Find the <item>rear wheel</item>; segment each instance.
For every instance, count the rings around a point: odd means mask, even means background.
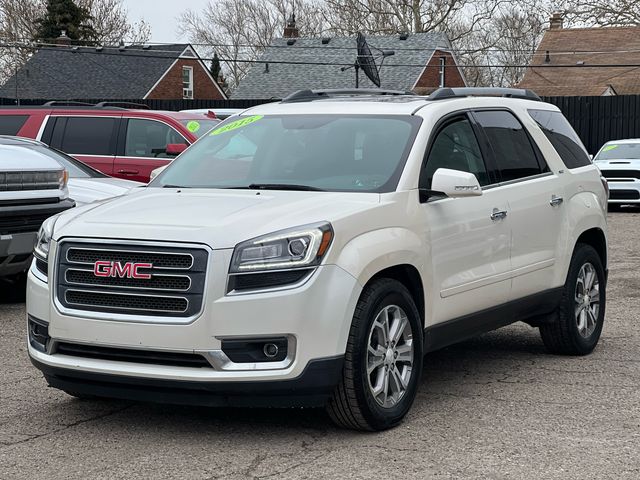
[[[347,345],[343,377],[327,407],[327,411],[334,422],[340,426],[358,430],[383,430],[398,424],[409,410],[415,397],[422,368],[422,330],[419,313],[409,292],[401,283],[391,279],[381,279],[374,282],[364,290],[356,308]]]
[[[540,331],[542,339],[547,349],[552,353],[570,355],[584,355],[590,353],[598,343],[602,331],[605,313],[606,293],[605,276],[601,258],[592,246],[584,244],[577,244],[572,258],[560,305],[557,311],[557,318],[554,323],[542,325]]]

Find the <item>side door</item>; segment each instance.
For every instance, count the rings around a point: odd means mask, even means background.
[[[479,137],[477,128],[468,114],[464,113],[447,118],[441,123],[432,140],[420,178],[420,187],[429,190],[434,174],[440,167],[474,173],[482,188],[482,195],[463,198],[447,198],[433,196],[423,203],[429,235],[430,255],[434,277],[433,282],[434,288],[433,323],[439,323],[473,314],[507,302],[510,295],[511,282],[510,275],[511,267],[510,260],[511,230],[507,199],[495,188],[496,178],[491,165],[487,163]],[[462,325],[463,331],[458,331],[455,336],[462,337],[468,329],[478,329],[480,325]]]
[[[474,116],[488,140],[498,172],[500,184],[498,189],[508,202],[510,209],[509,218],[512,231],[511,242],[511,262],[513,271],[512,290],[512,301],[545,291],[553,287],[556,259],[560,246],[564,240],[562,236],[562,223],[565,218],[563,203],[564,190],[560,178],[547,164],[543,156],[523,124],[513,112],[504,110],[491,110],[489,111],[474,111]]]
[[[190,144],[176,129],[158,120],[139,118],[125,118],[121,127],[118,144],[118,154],[115,160],[114,169],[114,176],[142,182],[149,182],[151,172],[155,169],[169,163],[175,156],[167,153],[167,144]]]
[[[95,168],[108,175],[113,175],[116,144],[120,118],[115,116],[50,116],[42,136],[43,141],[60,150]]]

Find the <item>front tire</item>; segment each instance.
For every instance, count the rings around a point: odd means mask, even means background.
[[[358,430],[372,431],[388,429],[398,424],[404,417],[414,401],[422,369],[423,345],[423,335],[420,316],[410,293],[400,282],[390,279],[378,279],[365,288],[356,307],[347,344],[343,376],[327,406],[327,411],[332,420],[341,427]]]
[[[585,355],[591,353],[597,344],[601,334],[605,315],[606,293],[606,280],[601,258],[592,246],[584,244],[578,244],[573,254],[566,282],[563,291],[561,302],[557,310],[557,318],[553,323],[540,326],[541,337],[545,346],[551,353],[566,355]]]

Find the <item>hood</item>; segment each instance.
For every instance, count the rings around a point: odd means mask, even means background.
[[[114,197],[123,195],[133,188],[144,184],[126,180],[111,178],[70,178],[68,183],[69,195],[79,206]]]
[[[254,237],[297,226],[324,221],[335,221],[364,210],[375,208],[380,202],[380,194],[365,193],[230,190],[146,188],[132,191],[127,195],[63,213],[56,224],[54,238],[73,237],[121,238],[155,241],[166,241],[203,243],[217,249],[232,248],[238,243]]]
[[[26,148],[22,145],[0,145],[0,171],[4,172],[11,171],[31,171],[60,170],[63,168],[59,163],[52,158],[30,148]]]

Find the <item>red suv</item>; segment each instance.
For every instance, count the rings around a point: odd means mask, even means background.
[[[0,107],[0,135],[16,135],[39,140],[69,154],[95,168],[111,176],[144,182],[148,182],[152,170],[164,165],[219,122],[219,120],[199,114],[177,112],[130,109],[102,104],[94,106],[59,106],[53,104],[31,107]]]

